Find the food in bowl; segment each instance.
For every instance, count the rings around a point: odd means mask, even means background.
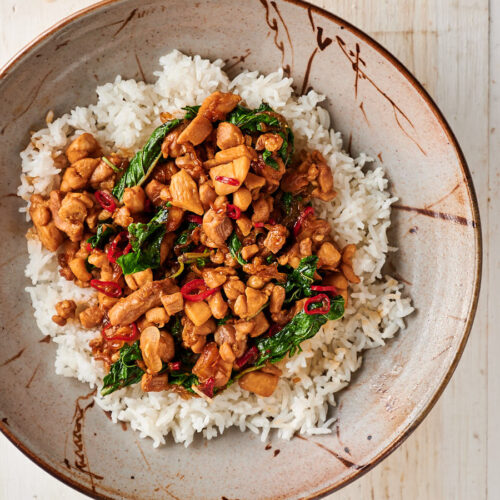
[[[297,433],[327,433],[335,417],[326,415],[336,392],[348,384],[351,372],[361,365],[360,351],[380,345],[403,325],[402,318],[413,310],[396,279],[380,276],[388,247],[386,233],[390,220],[391,199],[381,167],[368,168],[365,154],[354,160],[341,151],[340,137],[329,129],[328,113],[316,105],[323,99],[312,91],[305,96],[294,97],[290,81],[280,71],[266,76],[246,72],[230,81],[221,69],[222,61],[211,62],[174,51],[159,60],[163,67],[154,85],[119,79],[98,88],[99,102],[87,108],[77,108],[32,135],[31,143],[23,153],[23,173],[19,194],[29,201],[28,212],[35,227],[28,232],[30,291],[39,327],[59,344],[55,371],[99,386],[98,404],[160,444],[170,431],[175,440],[189,444],[197,431],[211,439],[230,425],[262,432],[263,440],[273,427],[286,439]]]

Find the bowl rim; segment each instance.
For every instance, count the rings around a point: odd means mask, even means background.
[[[337,15],[303,0],[281,0],[313,12],[342,27],[361,39],[388,61],[402,74],[427,105],[438,121],[456,153],[458,162],[462,170],[473,214],[475,241],[475,266],[474,287],[463,335],[455,355],[446,373],[428,402],[419,411],[414,420],[398,436],[367,464],[344,477],[340,483],[326,487],[305,499],[320,499],[346,486],[366,473],[387,457],[401,445],[421,423],[430,412],[448,384],[462,355],[469,337],[477,309],[482,275],[482,230],[478,202],[471,174],[467,162],[456,137],[446,119],[434,100],[408,68],[377,41],[360,29]],[[109,5],[119,2],[123,0],[101,0],[63,18],[39,34],[16,53],[0,68],[0,80],[4,79],[9,73],[11,69],[43,41],[68,24],[85,15]],[[12,444],[33,462],[54,477],[72,488],[93,498],[112,500],[112,497],[96,492],[73,478],[64,474],[39,457],[8,428],[8,424],[0,421],[0,430]],[[111,493],[115,493],[115,489],[108,489]],[[105,490],[109,488],[100,486]]]

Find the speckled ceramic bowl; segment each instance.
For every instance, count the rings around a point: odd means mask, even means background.
[[[456,366],[470,330],[478,296],[481,255],[479,216],[469,171],[453,133],[426,92],[399,62],[363,33],[329,13],[295,0],[198,1],[174,0],[107,0],[60,23],[25,49],[1,72],[0,175],[0,232],[2,236],[0,298],[0,429],[28,456],[59,479],[90,495],[114,498],[249,499],[315,497],[330,492],[362,474],[394,450],[422,420],[438,398]],[[150,441],[140,442],[136,433],[111,423],[100,409],[94,407],[88,386],[54,375],[55,345],[41,341],[24,288],[27,284],[23,271],[27,259],[24,236],[27,227],[18,212],[20,203],[15,196],[20,167],[19,152],[27,144],[30,130],[38,128],[49,108],[58,114],[93,101],[95,85],[112,80],[116,74],[139,79],[151,79],[158,57],[173,48],[206,57],[226,59],[230,74],[248,68],[269,72],[281,65],[294,77],[298,93],[313,88],[329,97],[326,105],[351,152],[366,151],[382,163],[400,200],[393,213],[392,243],[400,248],[391,265],[393,274],[404,281],[418,311],[409,318],[407,328],[385,347],[368,353],[352,384],[340,395],[335,432],[331,435],[285,442],[274,439],[269,450],[254,434],[232,431],[211,442],[197,441],[189,449],[171,443],[160,449],[153,449]]]

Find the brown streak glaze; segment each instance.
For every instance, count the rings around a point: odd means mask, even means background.
[[[141,64],[136,51],[135,53],[134,51],[134,55],[139,69],[140,74],[142,78],[142,81],[146,82],[146,78]]]
[[[323,28],[318,26],[317,31],[317,44],[320,50],[322,51],[326,49],[333,42],[331,38],[327,37],[323,40]]]
[[[367,117],[367,115],[364,108],[364,105],[363,100],[359,105],[359,107],[363,115],[365,120],[368,125],[369,127],[370,125],[370,123]]]
[[[251,54],[251,50],[250,49],[246,49],[245,54],[240,56],[234,56],[233,59],[237,59],[235,61],[228,66],[225,66],[224,70],[227,71],[231,70],[234,67],[238,64],[244,62],[249,55]]]
[[[135,15],[138,9],[136,8],[134,9],[133,9],[129,15],[124,21],[118,29],[112,36],[113,38],[117,36],[126,26],[132,19]]]
[[[39,339],[39,343],[50,343],[51,337],[50,335],[45,335],[40,341]]]
[[[14,361],[18,359],[22,355],[26,348],[22,348],[18,353],[5,361],[4,363],[0,364],[0,368],[1,367],[5,366]]]
[[[457,183],[453,189],[445,195],[436,201],[430,204],[425,207],[427,209],[429,209],[434,206],[437,205],[453,194],[460,186],[460,183]]]
[[[327,452],[333,456],[338,460],[347,468],[352,468],[357,470],[361,470],[366,467],[362,465],[358,465],[334,452],[336,451],[331,450],[322,444],[312,440],[306,438],[298,434],[295,437],[315,445],[320,448]]]
[[[311,25],[313,31],[315,31],[315,29],[314,18],[313,20],[311,5],[309,5],[307,9],[307,10],[309,21]]]
[[[39,368],[40,364],[41,363],[38,363],[33,372],[33,373],[25,386],[25,387],[27,390],[30,386]]]
[[[377,155],[377,156],[379,159],[381,163],[385,163],[383,161],[382,154],[380,151]]]
[[[274,32],[274,36],[273,41],[275,46],[277,47],[281,54],[281,65],[288,76],[290,73],[290,69],[288,66],[284,66],[285,53],[284,44],[283,42],[278,40],[279,33],[279,29],[277,19],[273,17],[271,21],[269,6],[267,0],[259,0],[265,10],[266,18],[266,22],[270,29]]]
[[[393,208],[409,212],[414,212],[421,215],[427,216],[432,218],[445,220],[454,223],[475,228],[478,226],[474,220],[469,220],[464,217],[431,210],[425,208],[421,208],[411,207],[403,205],[392,205]]]
[[[315,48],[311,54],[311,55],[308,61],[305,74],[301,91],[301,94],[304,94],[306,91],[308,86],[310,73],[311,69],[311,66],[315,56],[318,51],[318,48]]]
[[[289,68],[288,73],[289,74],[293,71],[294,63],[294,50],[291,38],[289,32],[288,28],[277,6],[275,1],[271,1],[271,4],[276,12],[285,30],[286,35],[290,46],[291,52],[291,56],[292,60],[291,64],[291,68]]]

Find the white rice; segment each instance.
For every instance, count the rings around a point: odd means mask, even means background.
[[[231,426],[261,434],[263,442],[273,428],[281,438],[290,439],[297,431],[305,435],[329,433],[335,419],[328,416],[329,406],[335,404],[335,393],[349,384],[352,373],[362,365],[362,350],[380,346],[404,327],[403,318],[413,311],[410,300],[402,296],[402,284],[381,272],[389,248],[386,233],[390,225],[391,205],[396,199],[388,192],[388,182],[381,167],[367,167],[372,160],[363,153],[355,160],[342,151],[341,135],[330,128],[329,114],[318,105],[325,99],[313,91],[297,98],[292,92],[292,81],[279,70],[266,76],[253,72],[244,72],[231,81],[222,70],[223,60],[209,61],[174,51],[160,58],[161,70],[155,73],[157,79],[154,85],[116,77],[115,81],[97,88],[97,104],[85,108],[77,107],[33,134],[30,145],[22,152],[22,176],[18,194],[27,200],[32,193],[46,195],[59,185],[60,172],[54,165],[53,158],[63,151],[72,139],[83,132],[91,132],[106,150],[134,150],[140,148],[159,121],[158,114],[163,111],[174,112],[187,105],[200,104],[205,97],[216,90],[236,92],[244,98],[248,106],[256,108],[263,100],[288,119],[295,134],[297,147],[317,148],[324,156],[333,170],[337,197],[329,204],[319,203],[316,208],[320,216],[330,219],[340,246],[350,242],[358,245],[353,269],[361,278],[361,283],[353,286],[348,306],[343,320],[330,323],[313,338],[303,344],[303,352],[281,363],[284,373],[274,394],[267,398],[260,398],[241,389],[235,384],[214,399],[211,405],[201,398],[184,400],[174,393],[142,393],[138,386],[123,389],[103,398],[97,396],[96,401],[105,410],[111,411],[113,421],[127,421],[144,437],[151,436],[155,447],[165,442],[165,436],[171,433],[175,441],[189,445],[197,432],[209,440]],[[58,345],[55,364],[56,373],[101,387],[104,371],[100,362],[94,362],[87,342],[98,334],[98,330],[85,330],[74,320],[62,328],[51,321],[55,304],[62,299],[74,299],[81,310],[95,300],[91,290],[79,288],[59,275],[56,255],[45,250],[37,240],[28,240],[29,262],[25,270],[33,285],[27,288],[33,304],[35,317],[42,334],[51,336]]]

